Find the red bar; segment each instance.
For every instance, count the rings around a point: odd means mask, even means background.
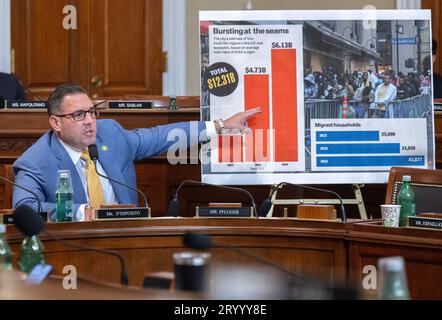
[[[242,141],[242,135],[220,135],[218,141],[218,161],[221,163],[226,163],[243,162],[242,150],[243,146]]]
[[[231,141],[231,137],[228,135],[220,135],[218,141],[219,142],[218,146],[218,150],[219,162],[222,163],[230,163],[231,161],[232,155],[231,148],[232,146]]]
[[[231,157],[231,161],[234,163],[243,162],[243,157],[242,153],[243,147],[242,139],[242,135],[236,134],[238,135],[232,135],[231,142],[232,145],[231,150],[232,154]]]
[[[264,139],[262,144],[257,144],[256,139],[252,139],[252,137],[246,137],[246,162],[270,161],[270,154],[268,146],[269,141],[267,133],[270,127],[269,104],[269,75],[265,74],[253,74],[255,75],[245,74],[244,77],[244,95],[245,111],[257,107],[261,107],[262,112],[248,121],[248,126],[255,131],[255,129],[262,129],[264,134],[263,135]]]
[[[254,158],[254,150],[253,146],[254,140],[253,133],[251,133],[245,135],[245,142],[244,140],[245,148],[245,156],[246,162],[253,162]],[[250,125],[250,120],[249,123]]]
[[[271,49],[272,78],[273,125],[275,136],[275,162],[281,162],[298,161],[298,130],[297,125],[298,121],[297,106],[296,49]]]

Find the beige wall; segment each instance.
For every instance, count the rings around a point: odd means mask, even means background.
[[[200,95],[199,84],[199,65],[198,12],[201,10],[241,10],[245,8],[245,0],[186,0],[186,40],[187,44],[186,49],[186,95]],[[321,0],[252,0],[253,9],[258,10],[285,10],[308,9],[361,9],[367,5],[373,5],[378,9],[394,9],[396,5],[396,0],[331,0],[327,1]]]

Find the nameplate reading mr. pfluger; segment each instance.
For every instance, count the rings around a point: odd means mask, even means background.
[[[95,209],[95,220],[114,220],[137,219],[150,219],[150,208],[142,207],[136,207],[132,208],[113,208]]]
[[[253,208],[249,207],[196,207],[196,217],[231,217],[235,218],[244,217],[253,217]]]

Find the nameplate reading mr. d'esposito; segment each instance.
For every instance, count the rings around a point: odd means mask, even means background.
[[[140,207],[142,208],[136,207],[138,208],[121,208],[99,209],[95,209],[95,220],[107,220],[140,219],[146,219],[150,218],[150,208]]]

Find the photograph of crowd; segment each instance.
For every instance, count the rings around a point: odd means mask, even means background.
[[[427,117],[432,107],[432,65],[430,21],[420,20],[379,20],[367,26],[363,20],[323,20],[319,21],[279,21],[272,24],[303,24],[304,60],[304,94],[306,122],[306,128],[310,127],[309,120],[313,118],[406,118]],[[208,35],[207,27],[201,33],[201,80],[209,64]],[[201,96],[203,108],[210,104],[210,95],[202,80]],[[267,21],[253,22],[249,21],[235,22],[224,21],[219,22],[213,20],[212,24],[267,24]]]
[[[307,118],[416,118],[430,116],[432,105],[432,57],[429,21],[411,20],[381,20],[367,28],[362,20],[346,21],[304,21],[304,99]]]

